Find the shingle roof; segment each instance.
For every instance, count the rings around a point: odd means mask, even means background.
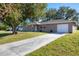
[[[39,24],[37,25],[46,24],[52,24],[63,23],[67,23],[74,22],[75,24],[75,21],[71,21],[65,20],[52,20],[48,21],[39,23],[32,23],[35,24]]]
[[[61,20],[63,19],[59,20],[61,19],[57,20],[52,20],[44,22],[35,22],[28,25],[38,25],[49,24],[54,24],[65,23],[72,23],[70,22],[77,23],[75,21],[65,20]]]

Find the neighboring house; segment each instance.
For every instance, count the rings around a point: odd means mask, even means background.
[[[52,20],[50,21],[38,23],[34,23],[26,26],[24,28],[25,31],[34,31],[47,32],[60,33],[71,33],[76,29],[75,25],[77,24],[73,21],[63,20]]]

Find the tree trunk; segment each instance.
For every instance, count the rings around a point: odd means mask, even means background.
[[[12,34],[17,34],[17,32],[16,27],[12,27]]]

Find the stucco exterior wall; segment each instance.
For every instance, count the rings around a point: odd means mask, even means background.
[[[72,23],[55,23],[57,24],[53,23],[55,24],[44,24],[36,25],[32,25],[26,26],[25,30],[28,31],[33,31],[46,32],[51,32],[56,33],[57,31],[57,25],[62,24],[68,24],[68,31],[69,33],[73,32],[73,28],[74,24]]]
[[[56,28],[57,28],[56,24],[46,24],[42,25],[38,25],[38,31],[49,32],[56,32]]]
[[[77,28],[73,23],[69,23],[68,26],[69,24],[69,31],[70,33],[74,32]]]
[[[29,26],[24,26],[24,31],[33,31],[34,29],[33,25],[27,25]]]

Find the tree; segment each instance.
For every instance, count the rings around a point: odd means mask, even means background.
[[[73,19],[77,13],[75,9],[71,9],[71,8],[67,11],[66,18],[67,19],[72,18]]]
[[[60,19],[67,19],[67,20],[75,15],[76,15],[76,10],[69,7],[65,7],[63,6],[59,8],[57,14],[58,17],[60,17]]]
[[[31,3],[27,4],[22,4],[21,7],[22,12],[24,20],[25,19],[27,19],[28,18],[32,20],[33,21],[35,21],[42,17],[46,16],[45,15],[47,4],[39,3],[41,4],[34,3]]]
[[[48,20],[53,19],[55,19],[57,11],[58,10],[54,9],[50,8],[52,9],[48,9],[46,13],[46,17]]]
[[[26,20],[27,18],[32,19],[32,21],[37,18],[39,18],[43,16],[45,12],[46,4],[35,4],[31,3],[27,4],[12,4],[8,3],[10,4],[6,3],[8,4],[0,4],[0,20],[5,23],[9,26],[12,27],[13,34],[16,34],[17,33],[16,28],[19,24]]]
[[[61,19],[65,19],[67,12],[69,8],[70,7],[65,7],[63,6],[59,8],[56,15],[57,17],[57,18]]]
[[[43,3],[45,4],[41,3],[39,4],[35,4],[35,8],[34,19],[38,20],[37,21],[42,18],[42,19],[46,17],[47,4]]]
[[[74,16],[77,14],[76,10],[69,7],[62,6],[61,8],[60,6],[58,10],[54,9],[52,9],[52,8],[48,10],[46,14],[49,19],[61,19],[68,20],[74,18],[78,19]]]
[[[14,34],[18,33],[16,32],[16,28],[20,23],[22,21],[21,17],[22,18],[20,11],[16,6],[16,4],[1,4],[2,9],[1,7],[2,10],[1,15],[1,20],[9,26],[12,27],[13,34]],[[7,11],[6,12],[6,10],[7,10]]]

